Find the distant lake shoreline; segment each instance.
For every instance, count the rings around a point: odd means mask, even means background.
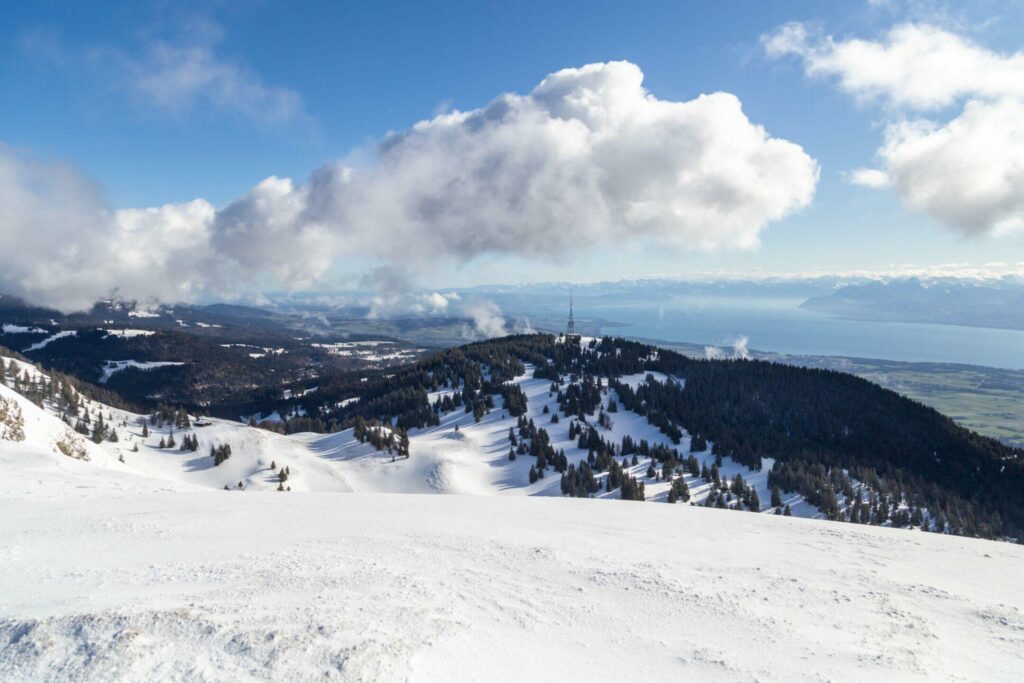
[[[639,304],[629,303],[579,307],[576,316],[596,319],[602,333],[728,348],[742,337],[751,349],[790,355],[839,356],[911,362],[955,363],[1020,370],[1024,368],[1024,330],[987,328],[935,323],[866,321],[832,317],[799,307],[801,301],[788,299],[763,301],[756,305],[734,302],[700,301],[675,301],[659,304]]]

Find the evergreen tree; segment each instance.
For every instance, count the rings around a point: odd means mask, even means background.
[[[668,499],[668,503],[676,503],[679,499],[685,502],[690,499],[690,492],[684,478],[680,477],[673,480],[669,490]]]

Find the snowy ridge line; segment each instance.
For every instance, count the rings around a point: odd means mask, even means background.
[[[5,334],[42,334],[48,331],[40,328],[23,326],[19,325],[5,323],[0,326],[0,330]]]
[[[248,426],[248,421],[278,423],[306,412],[296,407],[286,416],[278,415],[242,417],[241,423],[227,420],[141,416],[83,399],[82,417],[72,418],[51,403],[43,403],[48,412],[94,439],[94,420],[102,414],[111,433],[99,439],[99,447],[128,470],[185,484],[236,490],[270,490],[281,488],[280,462],[291,469],[287,486],[297,490],[561,496],[566,492],[559,469],[591,467],[594,484],[586,496],[615,499],[626,497],[622,482],[636,480],[646,501],[673,502],[817,518],[832,517],[797,493],[789,493],[772,486],[769,477],[776,460],[766,456],[759,471],[716,453],[710,440],[695,446],[694,437],[683,430],[676,445],[646,418],[624,408],[605,412],[622,401],[613,388],[602,387],[600,407],[583,420],[560,411],[550,380],[533,378],[534,366],[527,364],[524,372],[512,381],[525,397],[523,420],[545,430],[554,452],[565,455],[562,468],[550,462],[542,470],[533,456],[510,458],[509,430],[516,432],[521,420],[512,417],[498,394],[489,398],[494,407],[479,416],[458,409],[441,413],[438,425],[408,431],[410,458],[395,458],[395,445],[378,449],[356,437],[352,428],[332,434],[277,434]],[[857,521],[887,526],[934,525],[928,510],[903,500],[889,500],[843,470],[829,509]],[[594,427],[602,441],[613,446],[614,474],[605,463],[595,469],[594,450],[579,446],[579,433]],[[618,377],[618,382],[633,389],[649,381],[685,385],[685,378],[669,377],[656,371]],[[104,379],[127,366],[143,369],[175,364],[119,361],[104,371]],[[645,448],[676,451],[673,467],[655,461]],[[449,386],[427,396],[431,404],[460,390]],[[641,449],[624,454],[617,449],[626,437]],[[216,461],[215,450],[230,446],[231,457]],[[185,457],[181,451],[183,435],[195,441]],[[568,376],[562,376],[562,387],[571,386]],[[553,423],[554,413],[564,417]]]
[[[56,333],[24,349],[22,352],[27,353],[43,349],[51,343],[60,339],[72,336],[77,336],[77,330],[65,330]]]
[[[143,336],[152,336],[157,333],[153,330],[133,329],[124,328],[120,329],[105,329],[106,337],[112,337],[131,338]]]
[[[89,414],[88,429],[101,414],[119,440],[103,440],[97,445],[127,470],[174,481],[220,489],[226,485],[247,490],[274,489],[280,483],[270,466],[278,461],[292,464],[292,470],[307,474],[301,479],[294,475],[289,485],[305,490],[344,490],[561,496],[558,477],[550,475],[533,484],[528,483],[532,457],[509,462],[507,434],[517,421],[497,407],[476,423],[473,416],[460,410],[443,415],[439,426],[409,431],[411,458],[394,460],[388,452],[379,452],[354,438],[352,428],[333,434],[278,435],[234,421],[203,419],[209,426],[188,428],[110,407],[81,397],[82,415]],[[664,437],[641,417],[623,410],[606,436],[617,439],[626,434],[653,443],[664,443]],[[548,381],[531,378],[532,367],[515,381],[527,394],[528,418],[542,422],[544,406],[556,406],[548,396]],[[553,438],[552,444],[566,451],[575,465],[586,458],[587,452],[568,437],[568,419],[559,431],[547,424]],[[217,467],[206,453],[222,444],[230,444],[233,456]],[[184,434],[194,434],[199,443],[192,455],[183,456],[177,446]],[[669,486],[667,482],[648,483],[649,500],[664,500]],[[708,485],[691,479],[692,502],[701,503],[708,495]],[[818,512],[796,497],[788,498],[796,515],[813,516]],[[27,372],[36,382],[48,382],[48,377],[30,365],[15,360],[21,374]],[[768,500],[765,476],[743,476]],[[722,477],[732,477],[743,469],[726,461],[721,468]],[[51,402],[44,402],[45,413],[59,422],[61,410]],[[161,365],[120,361],[115,372],[123,367],[157,367]],[[632,476],[644,476],[646,461],[627,470]],[[699,455],[702,463],[714,461],[709,448]],[[174,436],[176,448],[158,448],[160,441],[168,442]],[[595,497],[617,498],[618,492],[603,492]],[[65,415],[69,423],[83,422]],[[200,421],[194,416],[189,416],[190,423]]]
[[[165,367],[181,366],[186,364],[183,362],[159,361],[109,360],[105,362],[102,375],[98,381],[101,384],[106,384],[113,375],[129,368],[144,371]]]

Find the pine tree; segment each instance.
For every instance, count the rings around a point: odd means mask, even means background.
[[[679,500],[688,501],[690,497],[690,493],[684,478],[680,477],[673,481],[668,494],[668,503],[675,503]]]
[[[107,430],[103,418],[102,413],[99,413],[97,421],[92,432],[92,440],[97,444],[102,442],[106,438],[107,434],[106,435]]]
[[[404,428],[400,428],[398,453],[408,458],[410,457],[410,440],[406,431]]]

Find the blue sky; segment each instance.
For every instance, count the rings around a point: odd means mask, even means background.
[[[837,87],[838,75],[808,76],[810,57],[767,55],[761,38],[794,21],[824,35],[875,40],[904,21],[939,27],[999,56],[1024,49],[1024,9],[979,2],[966,11],[953,3],[893,2],[723,2],[325,3],[225,2],[213,9],[169,3],[4,3],[0,15],[0,142],[38,163],[70,162],[95,184],[112,210],[172,204],[202,198],[221,209],[269,176],[287,177],[302,185],[316,168],[339,161],[365,158],[389,131],[402,131],[441,112],[482,108],[502,92],[528,93],[547,73],[596,62],[627,60],[643,70],[645,88],[658,99],[682,102],[720,90],[739,97],[746,117],[776,137],[798,144],[821,168],[811,204],[768,222],[757,248],[664,249],[656,239],[610,240],[548,261],[487,248],[443,269],[417,271],[416,281],[430,287],[538,279],[610,279],[655,274],[680,275],[711,270],[777,272],[890,268],[896,265],[1024,261],[1024,243],[1018,230],[997,237],[986,229],[952,230],[932,211],[916,208],[892,191],[853,185],[847,173],[876,165],[887,125],[900,118],[927,116],[941,124],[957,116],[962,100],[926,111],[898,111],[884,101],[866,101]],[[180,100],[122,83],[149,68],[154,45],[202,48],[209,68],[222,68],[255,93],[225,100],[184,89]],[[326,282],[350,286],[380,255],[340,254],[327,269]]]

